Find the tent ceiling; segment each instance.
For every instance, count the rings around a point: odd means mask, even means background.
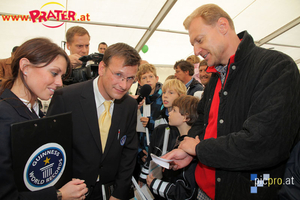
[[[57,2],[63,5],[65,9],[75,11],[77,16],[89,14],[90,21],[73,23],[67,21],[60,28],[47,28],[40,23],[36,23],[21,21],[3,21],[3,18],[0,19],[1,32],[0,42],[2,46],[0,53],[0,58],[9,57],[12,47],[20,44],[26,40],[35,37],[49,37],[60,46],[65,39],[65,33],[68,28],[75,25],[79,25],[85,27],[89,32],[91,36],[91,40],[90,53],[97,51],[97,46],[100,42],[104,41],[109,44],[120,42],[124,42],[140,50],[144,44],[148,45],[149,49],[147,53],[139,52],[143,59],[153,64],[166,65],[172,66],[178,59],[184,59],[193,53],[193,49],[189,42],[188,34],[182,24],[184,20],[192,11],[203,3],[213,3],[217,4],[225,10],[234,20],[236,32],[247,30],[251,34],[258,45],[263,47],[282,51],[289,55],[300,65],[300,42],[299,38],[300,32],[300,19],[299,15],[300,5],[300,0],[232,0],[228,1],[216,0],[211,0],[203,2],[196,0],[165,0],[88,0],[84,1],[74,0],[57,0]],[[48,0],[33,0],[29,1],[21,0],[0,0],[0,14],[3,15],[7,14],[26,15],[32,10],[39,10],[45,3],[52,2]],[[47,10],[54,9],[62,9],[62,7],[57,5],[52,4],[47,6]],[[46,23],[53,25],[61,24],[61,22],[55,22],[51,21]]]

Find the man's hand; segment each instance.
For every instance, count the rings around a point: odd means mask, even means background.
[[[196,156],[196,150],[195,150],[198,143],[199,145],[200,141],[200,140],[198,136],[196,136],[196,138],[189,137],[185,137],[183,141],[180,144],[178,148],[181,149],[187,153],[193,156]]]
[[[174,169],[172,170],[177,170],[185,167],[189,165],[193,158],[194,157],[190,155],[181,149],[175,149],[161,157],[162,158],[169,160],[173,160],[170,164],[170,168]]]
[[[71,62],[71,64],[73,69],[77,68],[77,67],[82,65],[82,61],[79,60],[80,57],[83,57],[78,54],[71,54],[70,56],[69,54],[69,58]]]

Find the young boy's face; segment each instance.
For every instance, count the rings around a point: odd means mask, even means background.
[[[153,94],[155,90],[156,84],[158,81],[158,76],[155,76],[152,72],[148,72],[142,75],[140,81],[139,79],[139,84],[142,86],[146,84],[150,85],[152,89],[151,93],[149,94],[151,95]]]
[[[182,124],[186,122],[186,117],[182,115],[181,114],[179,111],[179,107],[175,106],[173,106],[171,112],[169,112],[169,125],[178,127],[182,125]]]
[[[162,98],[164,107],[169,108],[173,107],[172,106],[173,101],[178,97],[179,97],[179,94],[172,88],[167,88],[162,94]]]

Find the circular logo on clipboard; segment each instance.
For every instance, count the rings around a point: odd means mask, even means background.
[[[39,190],[55,185],[62,175],[65,168],[66,162],[66,154],[62,146],[56,143],[48,143],[35,150],[28,160],[24,169],[23,175],[23,179],[26,186],[30,191],[34,191]]]

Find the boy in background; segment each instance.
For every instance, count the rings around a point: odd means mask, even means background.
[[[152,174],[146,171],[149,164],[151,160],[151,153],[157,156],[162,156],[162,152],[164,143],[165,131],[168,126],[170,129],[169,137],[167,147],[167,153],[177,147],[187,134],[192,125],[198,117],[197,110],[199,99],[196,97],[188,95],[182,95],[174,100],[172,106],[172,111],[169,112],[169,125],[163,124],[155,128],[151,137],[149,152],[145,166],[145,170],[143,169],[144,176],[149,174],[146,179],[147,184],[149,188],[155,197],[155,199],[174,199],[178,200],[187,199],[195,199],[197,194],[197,186],[194,174],[197,162],[192,162],[186,167],[180,170],[175,171],[167,169],[163,169],[163,175],[162,179],[155,178]],[[142,174],[139,181],[146,182],[142,178]]]
[[[165,82],[162,87],[162,94],[163,108],[160,112],[160,116],[158,118],[155,122],[155,127],[156,127],[161,124],[168,124],[169,120],[168,121],[169,113],[172,109],[172,104],[174,100],[178,97],[182,95],[186,95],[187,94],[187,90],[185,86],[180,80],[176,79],[171,79],[166,81]]]
[[[144,127],[147,127],[149,131],[149,139],[151,136],[151,134],[154,129],[154,124],[156,119],[159,117],[162,105],[162,88],[161,90],[162,84],[158,81],[159,77],[157,75],[155,66],[151,64],[147,63],[144,64],[140,65],[137,75],[138,82],[141,87],[146,84],[150,85],[151,87],[151,91],[150,95],[146,98],[145,102],[148,106],[149,103],[151,108],[151,113],[150,117],[145,117],[141,117],[140,119]],[[138,132],[139,141],[139,145],[137,161],[141,167],[143,165],[147,157],[148,148],[146,136],[146,133]],[[143,116],[143,107],[140,108],[140,109],[142,116]]]
[[[170,79],[165,81],[163,86],[162,87],[162,94],[163,108],[160,112],[160,115],[156,121],[155,119],[155,127],[160,126],[158,125],[164,124],[168,125],[169,121],[168,119],[169,115],[169,111],[173,110],[172,109],[172,104],[174,100],[180,96],[185,95],[186,95],[187,91],[186,87],[180,80],[176,79]],[[148,153],[146,152],[143,156],[143,162],[141,162],[142,167],[141,174],[139,169],[138,174],[138,176],[142,179],[146,180],[146,176],[150,173],[148,173],[149,163],[146,163],[146,165],[144,165],[147,158]]]

